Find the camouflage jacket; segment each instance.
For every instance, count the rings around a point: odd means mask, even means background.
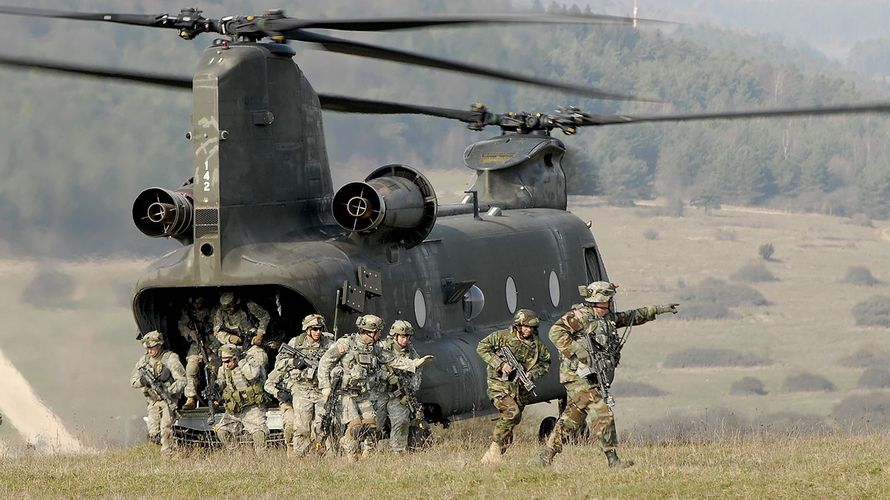
[[[391,396],[401,395],[400,387],[411,394],[414,394],[420,388],[422,377],[422,368],[419,368],[413,373],[393,368],[386,364],[384,367],[385,374],[382,381],[381,388],[381,392],[387,393]],[[393,352],[396,356],[405,358],[412,360],[420,358],[412,343],[405,348],[401,347],[392,337],[388,338],[380,342],[383,349]]]
[[[583,380],[576,373],[582,363],[578,360],[585,360],[589,358],[585,344],[581,339],[583,334],[590,334],[595,342],[594,346],[603,346],[609,367],[607,375],[610,383],[620,358],[618,328],[642,324],[655,319],[655,307],[651,306],[620,312],[610,312],[599,319],[589,305],[581,305],[575,307],[556,321],[549,331],[549,337],[560,353],[560,382],[566,384]]]
[[[308,335],[300,335],[291,339],[287,344],[302,353],[306,359],[316,361],[316,366],[297,370],[293,365],[293,356],[281,351],[276,358],[275,369],[285,373],[289,384],[288,389],[294,393],[300,392],[310,396],[317,395],[319,390],[318,385],[318,364],[322,356],[326,352],[333,342],[333,334],[324,331],[318,342],[313,341]]]
[[[340,386],[344,392],[357,393],[368,393],[378,388],[381,380],[385,379],[386,375],[385,366],[411,373],[416,372],[413,360],[400,356],[382,347],[379,342],[366,343],[360,334],[356,333],[349,336],[339,339],[331,345],[321,358],[318,371],[318,380],[320,389],[331,387],[332,378],[331,373],[339,366],[342,370],[342,377]]]
[[[264,390],[264,384],[266,380],[265,366],[268,358],[264,350],[256,346],[252,346],[234,368],[230,369],[224,365],[219,368],[217,379],[217,383],[222,392],[225,410],[229,413],[237,413],[252,405],[263,405],[268,399]]]
[[[509,347],[517,359],[524,367],[529,376],[534,380],[549,372],[551,357],[549,351],[536,334],[528,340],[520,340],[512,328],[494,332],[480,341],[477,348],[477,353],[487,365],[488,396],[492,399],[503,396],[510,395],[517,399],[526,396],[524,388],[520,388],[518,383],[511,380],[505,380],[499,369],[505,361],[496,354],[500,347]]]
[[[168,368],[172,374],[172,378],[164,384],[167,391],[174,400],[178,399],[185,387],[187,382],[185,370],[177,354],[171,351],[164,350],[156,357],[152,358],[146,354],[139,358],[134,367],[130,381],[132,387],[141,389],[146,398],[152,401],[157,401],[160,399],[147,387],[143,386],[140,380],[141,376],[138,370],[143,366],[148,366],[156,377],[160,374],[164,367]]]
[[[246,304],[247,311],[242,307],[237,308],[232,314],[228,314],[220,307],[216,307],[213,311],[212,316],[213,334],[221,344],[229,343],[228,338],[229,334],[239,336],[243,341],[249,341],[253,335],[260,332],[265,333],[270,321],[270,316],[268,312],[256,303],[249,300]]]
[[[212,328],[212,321],[211,312],[207,309],[195,310],[188,306],[182,308],[178,325],[180,335],[186,340],[192,343],[196,343],[196,335],[200,334],[208,349],[215,351],[219,348],[220,344],[215,337],[210,335]]]

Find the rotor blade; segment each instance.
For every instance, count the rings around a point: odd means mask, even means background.
[[[156,26],[165,19],[168,18],[166,14],[157,15],[133,14],[95,13],[72,12],[52,10],[17,7],[0,6],[0,14],[6,14],[35,17],[68,19],[90,21],[100,21],[132,25],[145,26]]]
[[[188,77],[150,73],[146,72],[104,68],[96,66],[81,65],[66,63],[62,63],[33,59],[4,56],[0,55],[0,66],[4,66],[27,69],[35,69],[49,71],[69,73],[91,77],[127,81],[178,89],[188,90],[192,89],[192,79]]]
[[[264,21],[262,27],[271,31],[283,32],[298,29],[322,29],[360,31],[366,32],[402,30],[428,27],[518,24],[614,24],[633,25],[634,23],[675,24],[674,22],[616,16],[591,14],[585,15],[547,15],[525,14],[481,14],[479,15],[460,15],[417,17],[404,17],[361,19],[329,19],[315,20],[285,19]]]
[[[616,93],[590,87],[538,78],[466,63],[461,63],[399,50],[307,32],[302,30],[295,30],[281,34],[288,39],[312,43],[327,51],[435,68],[466,74],[476,75],[539,86],[598,99],[661,102],[655,99]]]
[[[472,111],[416,105],[385,101],[380,101],[325,94],[318,94],[322,109],[328,111],[351,113],[382,114],[415,114],[433,116],[457,120],[469,123],[475,120]]]
[[[677,122],[711,120],[726,120],[759,118],[834,115],[870,113],[890,113],[890,102],[871,102],[851,105],[823,106],[802,108],[793,108],[758,110],[705,113],[654,115],[640,115],[636,116],[624,115],[585,115],[579,126],[593,126],[653,122]]]

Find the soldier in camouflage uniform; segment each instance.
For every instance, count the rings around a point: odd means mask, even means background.
[[[276,360],[275,369],[289,374],[290,385],[289,389],[293,398],[293,414],[292,426],[294,430],[292,449],[295,455],[301,457],[308,453],[312,444],[312,429],[321,416],[321,393],[318,386],[318,362],[333,342],[333,335],[327,332],[324,318],[318,314],[311,314],[302,319],[302,334],[290,340],[288,345],[298,350],[303,356],[302,358],[281,351]]]
[[[651,306],[620,312],[612,312],[612,302],[617,286],[609,282],[599,281],[579,288],[586,303],[575,307],[556,322],[548,334],[560,353],[560,382],[565,386],[568,400],[566,406],[540,455],[541,464],[549,465],[570,434],[580,429],[588,414],[595,417],[591,430],[606,456],[610,467],[623,468],[633,465],[633,461],[621,461],[617,455],[617,433],[611,408],[600,391],[595,374],[589,374],[593,362],[582,340],[585,334],[595,341],[594,346],[601,348],[606,362],[605,377],[610,385],[620,356],[620,339],[618,328],[642,324],[655,319],[656,315],[670,312],[676,314],[678,304]]]
[[[248,345],[260,346],[270,321],[270,316],[268,312],[253,301],[247,301],[244,305],[236,298],[232,292],[226,292],[220,295],[219,306],[212,312],[213,334],[221,344],[229,343],[242,346],[246,349]]]
[[[185,370],[176,353],[164,349],[164,337],[159,331],[151,331],[144,335],[142,340],[147,353],[136,362],[130,381],[133,388],[141,389],[147,401],[147,427],[149,439],[154,442],[160,441],[162,454],[169,456],[173,451],[173,415],[176,409],[159,397],[150,387],[149,383],[139,371],[144,365],[161,382],[173,401],[177,402],[186,384],[186,377]]]
[[[290,387],[292,383],[292,371],[285,369],[281,369],[276,359],[276,364],[268,375],[264,384],[264,390],[277,399],[282,421],[282,428],[284,440],[287,450],[288,456],[291,456],[292,447],[291,446],[294,434],[294,428],[293,421],[294,417],[293,400],[293,396]],[[277,357],[281,358],[281,352]]]
[[[218,350],[221,345],[217,338],[211,334],[212,325],[210,309],[206,306],[204,297],[192,297],[182,310],[178,324],[180,335],[190,343],[186,358],[186,369],[187,383],[184,394],[187,398],[184,409],[196,409],[198,392],[197,391],[200,368],[205,361],[205,355],[209,364],[209,373],[217,373],[220,366],[218,355]],[[214,380],[207,380],[206,384],[212,384]],[[204,347],[204,353],[201,347],[202,342]],[[213,403],[208,401],[208,405]]]
[[[346,425],[346,431],[340,440],[341,447],[351,457],[356,458],[360,449],[363,455],[369,454],[375,446],[377,437],[376,427],[377,421],[371,390],[378,386],[380,379],[386,375],[382,368],[387,365],[393,368],[414,373],[416,369],[433,358],[429,355],[413,360],[397,356],[390,351],[383,349],[377,341],[379,333],[383,326],[383,319],[373,315],[366,315],[358,318],[357,322],[358,332],[335,341],[322,357],[319,364],[318,377],[322,399],[326,399],[331,393],[331,372],[336,368],[342,369],[342,377],[339,391],[341,395],[342,411],[341,421]]]
[[[377,417],[377,429],[383,430],[388,417],[390,424],[390,444],[392,451],[399,453],[407,451],[410,424],[413,418],[422,418],[422,414],[418,415],[412,414],[409,404],[419,405],[415,395],[421,384],[421,368],[412,373],[394,369],[388,365],[384,366],[385,376],[382,381],[382,387],[376,403],[375,410]],[[410,342],[415,332],[413,327],[409,322],[402,320],[396,320],[391,327],[388,338],[381,342],[383,348],[393,352],[398,356],[412,360],[416,359],[420,356]],[[420,412],[420,407],[414,410]]]
[[[488,396],[499,412],[499,418],[494,430],[492,443],[482,459],[482,463],[494,463],[500,461],[501,457],[513,440],[513,429],[521,420],[524,407],[528,400],[529,396],[524,387],[513,379],[511,365],[497,354],[500,347],[509,347],[519,363],[523,365],[528,375],[533,379],[541,377],[549,371],[551,356],[549,351],[537,335],[537,330],[540,320],[534,312],[528,309],[520,309],[515,313],[512,328],[494,332],[480,341],[477,348],[478,354],[488,366],[487,371]]]
[[[252,346],[244,354],[243,358],[239,359],[239,348],[232,344],[225,344],[220,351],[222,365],[219,370],[216,383],[222,393],[225,413],[214,428],[221,443],[230,450],[237,446],[239,434],[242,430],[251,436],[255,451],[259,454],[265,449],[268,432],[265,410],[266,395],[263,388],[266,376],[265,367],[268,360],[265,352],[259,346]]]

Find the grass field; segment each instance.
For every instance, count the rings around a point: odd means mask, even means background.
[[[619,285],[618,308],[674,301],[706,279],[729,280],[742,267],[756,262],[776,277],[775,281],[745,283],[767,299],[768,305],[731,307],[731,319],[699,320],[671,316],[634,329],[618,370],[618,381],[651,386],[666,393],[654,398],[616,391],[616,416],[620,433],[632,443],[625,452],[642,462],[631,471],[604,475],[604,461],[599,453],[574,447],[551,472],[525,466],[535,453],[530,441],[542,416],[557,412],[554,404],[533,406],[517,433],[523,438],[509,461],[516,467],[480,468],[477,461],[486,444],[487,418],[457,424],[455,429],[440,432],[445,453],[427,452],[409,459],[424,473],[405,471],[410,461],[389,457],[353,467],[335,460],[291,466],[281,457],[262,460],[269,476],[254,484],[245,478],[247,458],[227,464],[199,456],[169,466],[157,463],[151,450],[141,447],[105,455],[54,459],[27,456],[0,466],[0,493],[149,495],[160,481],[197,496],[197,484],[212,488],[254,488],[274,494],[289,493],[308,475],[324,480],[309,487],[347,494],[349,487],[370,494],[411,486],[431,488],[430,495],[454,497],[470,491],[483,496],[550,496],[556,485],[581,496],[792,496],[795,491],[808,496],[887,496],[888,421],[890,390],[863,390],[856,385],[865,368],[845,365],[841,360],[861,352],[882,354],[890,351],[890,328],[856,326],[854,305],[876,295],[890,295],[890,224],[879,220],[870,225],[843,218],[728,207],[708,213],[687,207],[682,217],[668,216],[659,206],[612,207],[593,197],[572,197],[569,208],[592,225],[611,279]],[[142,397],[126,385],[130,369],[140,350],[128,304],[128,289],[146,263],[137,261],[87,262],[47,262],[0,260],[1,347],[72,431],[97,447],[141,440]],[[68,274],[75,289],[63,307],[40,308],[21,299],[38,270],[50,268]],[[665,359],[693,348],[725,349],[770,360],[762,366],[666,368]],[[822,376],[837,388],[833,391],[791,392],[782,389],[789,377],[805,373]],[[850,266],[865,266],[881,283],[872,287],[842,282]],[[766,395],[731,395],[730,386],[743,377],[753,377],[762,382]],[[659,446],[651,443],[674,437],[699,439],[704,444]],[[0,441],[15,447],[22,442],[9,425],[1,426]],[[876,402],[878,415],[854,406],[850,397]],[[776,248],[772,261],[761,260],[757,249],[768,242]],[[775,440],[760,436],[759,429],[781,429],[786,437]],[[872,437],[856,437],[847,430],[867,425]],[[860,417],[857,423],[840,418],[840,414]],[[496,484],[490,491],[477,489],[484,483]]]
[[[0,465],[0,494],[5,497],[34,496],[92,497],[96,496],[233,497],[362,498],[534,498],[649,497],[840,498],[886,498],[890,493],[890,436],[861,438],[844,437],[757,439],[729,439],[706,444],[676,444],[668,446],[628,446],[623,454],[636,460],[638,465],[623,471],[609,470],[601,453],[588,446],[572,446],[547,470],[533,463],[538,448],[530,442],[518,443],[497,466],[479,466],[481,452],[474,439],[460,440],[460,430],[455,428],[448,439],[434,450],[406,456],[378,455],[373,459],[353,463],[341,458],[319,458],[289,461],[279,449],[259,459],[247,452],[230,454],[194,452],[169,463],[161,460],[155,447],[144,445],[96,456],[24,458]]]

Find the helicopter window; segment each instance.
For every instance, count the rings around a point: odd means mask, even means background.
[[[419,328],[423,328],[425,324],[427,316],[426,303],[425,298],[423,292],[418,288],[415,293],[414,300],[414,309],[416,322]]]
[[[509,311],[512,315],[516,311],[517,303],[517,290],[515,282],[512,277],[508,277],[506,281],[505,291],[506,297],[506,303]]]
[[[462,304],[465,318],[468,322],[474,319],[483,311],[485,301],[484,294],[478,286],[474,285],[462,296]]]
[[[551,302],[554,307],[556,307],[559,305],[560,297],[560,284],[559,279],[555,272],[556,271],[551,271],[549,277],[549,289]]]
[[[596,247],[590,247],[585,249],[585,258],[588,282],[600,281],[602,278],[600,259]]]

